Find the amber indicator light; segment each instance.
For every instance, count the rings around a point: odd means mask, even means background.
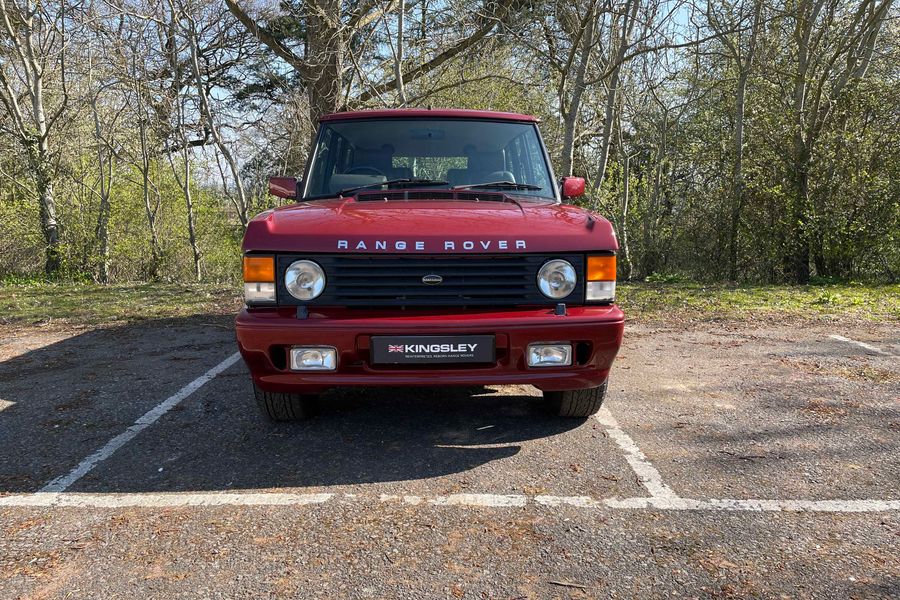
[[[255,283],[266,282],[275,282],[275,277],[274,258],[270,256],[263,257],[249,256],[243,257],[243,277],[245,282]]]
[[[589,256],[587,260],[587,281],[616,281],[616,255],[609,255],[607,256]]]

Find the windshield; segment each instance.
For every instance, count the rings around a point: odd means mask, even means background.
[[[479,190],[479,184],[488,184],[484,189],[498,190],[510,195],[555,198],[551,175],[535,124],[526,123],[456,119],[398,119],[353,120],[324,123],[321,128],[304,192],[304,198],[333,196],[343,192],[349,194],[361,188],[372,190],[381,187],[419,187],[433,189],[446,189],[458,186]]]

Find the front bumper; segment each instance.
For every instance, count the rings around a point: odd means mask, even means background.
[[[268,392],[317,393],[336,386],[412,386],[528,384],[550,391],[596,387],[605,380],[622,341],[624,317],[620,308],[613,306],[569,307],[565,316],[555,316],[553,308],[543,307],[504,309],[468,309],[461,313],[452,309],[368,310],[337,308],[311,308],[307,319],[297,319],[294,308],[243,309],[237,318],[236,329],[239,348],[256,384]],[[370,337],[374,335],[454,335],[459,334],[491,334],[496,338],[496,360],[491,365],[373,365],[370,360]],[[298,372],[289,370],[285,359],[291,346],[334,346],[338,352],[338,370],[329,372]],[[526,348],[531,342],[573,342],[576,362],[572,366],[531,368],[526,365]]]

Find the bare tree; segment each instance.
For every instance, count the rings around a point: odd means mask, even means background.
[[[604,112],[603,127],[600,139],[600,154],[594,184],[598,189],[602,185],[606,174],[614,125],[615,109],[617,102],[622,68],[626,55],[631,44],[631,38],[637,19],[637,15],[641,0],[626,0],[621,15],[621,21],[614,19],[610,62],[611,70],[606,85],[606,99],[604,105]]]
[[[737,263],[740,221],[746,200],[746,193],[743,164],[745,143],[744,138],[747,86],[755,58],[758,37],[762,24],[763,0],[736,0],[732,5],[725,0],[720,4],[708,2],[706,9],[707,23],[722,45],[737,70],[737,81],[734,97],[734,110],[733,141],[734,155],[731,182],[732,203],[728,234],[728,277],[732,280],[737,279]]]
[[[816,146],[825,128],[835,118],[834,109],[842,96],[865,76],[871,63],[877,40],[894,0],[862,0],[851,10],[840,0],[798,0],[792,20],[791,52],[795,58],[791,109],[793,130],[790,164],[793,204],[790,266],[795,282],[804,283],[809,282],[813,209],[811,205],[809,179],[810,167]]]
[[[0,91],[0,101],[8,118],[0,123],[1,129],[12,134],[22,147],[33,177],[40,206],[41,227],[46,244],[45,259],[45,271],[48,275],[56,273],[61,265],[59,229],[56,200],[54,193],[55,175],[54,155],[50,141],[55,125],[69,103],[66,85],[66,3],[62,2],[51,9],[46,2],[23,0],[0,0]]]
[[[291,47],[278,35],[246,11],[239,0],[224,0],[234,15],[255,37],[294,69],[304,83],[309,98],[310,122],[315,123],[320,115],[336,111],[341,107],[345,73],[348,59],[352,60],[349,49],[351,39],[377,21],[394,6],[395,1],[366,0],[348,7],[337,0],[310,0],[304,3],[304,26],[305,35],[301,49]],[[366,85],[354,99],[356,103],[366,102],[388,91],[401,89],[405,85],[433,71],[476,46],[494,31],[500,23],[513,17],[516,0],[498,0],[487,3],[478,15],[476,30],[444,47],[435,54],[402,71],[399,77],[395,76],[388,80]]]
[[[172,12],[177,13],[178,21],[182,24],[189,51],[190,66],[199,101],[199,107],[206,126],[216,146],[227,164],[233,180],[236,193],[234,200],[236,210],[242,226],[246,227],[250,217],[248,213],[248,201],[238,164],[227,142],[224,137],[213,110],[209,93],[209,89],[212,85],[201,67],[199,34],[196,20],[192,15],[200,8],[193,2],[177,2],[169,0]]]
[[[180,96],[175,99],[176,105],[176,130],[180,138],[178,146],[181,156],[176,160],[175,153],[176,149],[171,145],[167,147],[167,157],[174,176],[183,193],[187,215],[188,239],[192,254],[195,280],[199,282],[202,278],[201,262],[202,256],[197,238],[192,185],[192,176],[190,144],[186,134],[187,130],[185,116],[185,99]]]

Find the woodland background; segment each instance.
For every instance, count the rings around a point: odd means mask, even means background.
[[[900,12],[892,0],[289,0],[0,0],[0,280],[10,283],[32,280],[230,282],[239,277],[240,242],[247,219],[278,202],[265,193],[268,175],[301,175],[317,116],[333,111],[388,106],[481,108],[537,114],[558,175],[585,175],[590,191],[580,202],[609,217],[619,233],[621,279],[808,283],[835,280],[896,281],[900,273]]]

